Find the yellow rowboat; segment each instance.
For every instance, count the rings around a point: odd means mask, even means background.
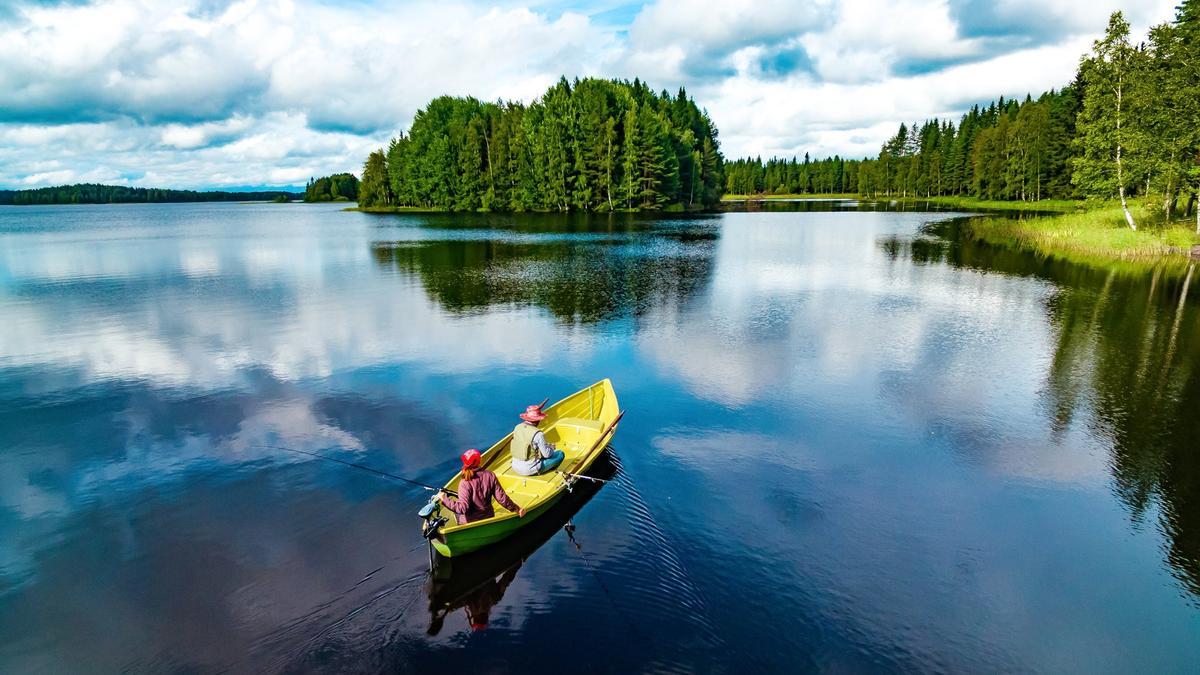
[[[503,540],[476,552],[437,561],[428,586],[430,623],[427,633],[434,636],[440,631],[446,618],[460,608],[466,608],[473,624],[479,617],[471,615],[489,609],[502,600],[505,591],[522,566],[523,562],[556,534],[605,486],[601,483],[584,480],[535,521],[523,527]],[[615,476],[616,466],[608,453],[600,451],[588,474],[607,482]]]
[[[511,471],[510,433],[482,454],[481,468],[494,472],[506,493],[527,512],[524,519],[493,502],[494,517],[458,525],[454,514],[439,504],[421,512],[426,521],[423,530],[437,552],[446,557],[468,553],[503,539],[546,512],[591,465],[604,450],[614,434],[621,415],[611,381],[604,379],[545,408],[546,419],[539,424],[549,442],[565,453],[564,461],[556,470],[537,476],[523,476]],[[456,494],[461,475],[457,473],[445,486],[446,490]]]

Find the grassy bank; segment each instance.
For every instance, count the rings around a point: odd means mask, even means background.
[[[1046,200],[1025,202],[1015,201],[994,201],[962,196],[910,197],[868,196],[851,193],[831,193],[827,194],[779,194],[775,195],[753,194],[727,194],[722,197],[723,202],[811,199],[850,199],[871,202],[878,202],[912,204],[927,204],[963,210],[1021,212],[1045,212],[1066,213],[1082,211],[1085,207],[1084,203],[1076,200]]]
[[[1019,219],[992,217],[972,220],[967,226],[975,237],[989,243],[1005,245],[1015,244],[1044,254],[1091,264],[1107,261],[1129,261],[1155,263],[1170,260],[1186,260],[1193,246],[1200,245],[1200,240],[1189,223],[1181,222],[1168,224],[1152,223],[1142,207],[1134,207],[1134,216],[1142,226],[1137,232],[1127,227],[1120,207],[1107,206],[1099,209],[1052,216]]]
[[[426,213],[538,213],[547,214],[586,213],[596,215],[619,214],[660,214],[683,213],[702,213],[706,210],[698,206],[690,209],[681,204],[669,204],[657,209],[630,209],[618,208],[612,211],[563,211],[555,209],[539,209],[527,211],[514,211],[477,209],[473,211],[456,211],[435,207],[397,206],[379,206],[363,207],[359,206],[344,208],[343,211],[354,211],[368,213],[411,213],[415,214]]]
[[[1045,200],[1024,202],[1020,201],[994,201],[962,196],[941,196],[939,197],[916,197],[894,198],[883,197],[871,198],[872,201],[896,201],[901,203],[928,204],[968,211],[976,210],[983,211],[1076,213],[1085,210],[1085,203],[1077,200]]]

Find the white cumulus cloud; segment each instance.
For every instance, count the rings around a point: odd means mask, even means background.
[[[657,89],[686,88],[718,123],[726,154],[873,154],[897,124],[936,115],[957,116],[973,103],[1061,86],[1071,79],[1079,57],[1103,28],[1111,9],[1124,9],[1138,30],[1171,17],[1174,0],[1113,0],[1112,5],[1081,0],[816,0],[800,3],[777,0],[656,0],[642,4],[564,0],[468,0],[335,3],[316,0],[93,0],[84,3],[17,0],[0,11],[0,186],[32,186],[81,181],[194,188],[302,184],[310,176],[358,170],[367,153],[407,127],[416,111],[437,94],[472,95],[482,99],[532,99],[560,76],[640,77]]]

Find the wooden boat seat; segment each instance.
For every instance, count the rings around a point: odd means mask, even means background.
[[[601,421],[572,417],[565,417],[556,421],[546,433],[549,441],[561,447],[569,456],[572,450],[585,451],[605,429]]]
[[[603,432],[603,425],[601,421],[574,417],[565,417],[558,420],[554,423],[554,428],[565,427],[569,427],[577,429],[590,429],[598,433]]]

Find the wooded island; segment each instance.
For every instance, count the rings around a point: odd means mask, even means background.
[[[352,173],[339,173],[314,179],[310,178],[306,186],[303,201],[308,202],[351,201],[358,201],[358,179]]]
[[[438,97],[417,113],[408,133],[393,139],[386,150],[378,150],[367,158],[359,188],[359,207],[416,207],[455,211],[601,211],[711,208],[720,202],[724,181],[716,128],[706,113],[700,110],[681,87],[677,94],[656,93],[639,80],[562,79],[531,104],[515,102],[485,103],[473,98]]]

